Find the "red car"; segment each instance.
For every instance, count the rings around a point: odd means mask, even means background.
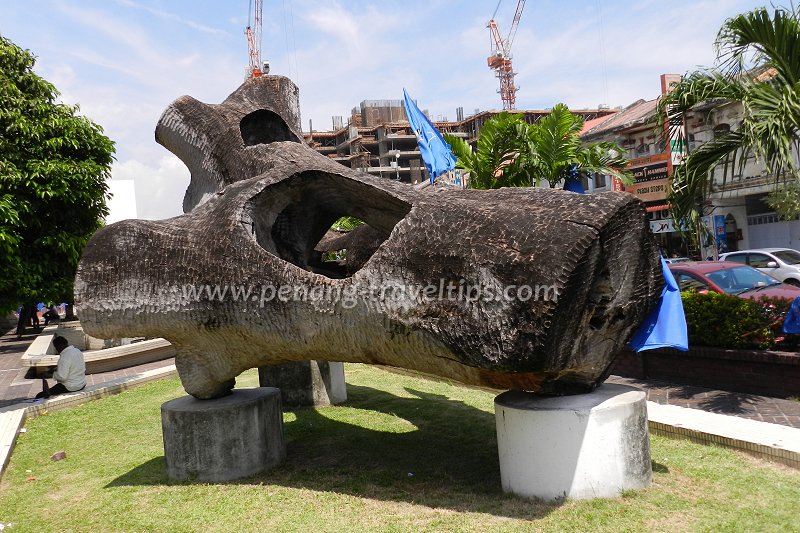
[[[708,261],[669,263],[669,267],[681,291],[712,291],[750,299],[759,299],[763,297],[773,297],[789,299],[793,299],[800,296],[800,287],[796,287],[785,284],[776,279],[753,268],[748,266],[730,262]]]

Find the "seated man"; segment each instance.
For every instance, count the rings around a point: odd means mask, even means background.
[[[43,386],[42,392],[37,394],[35,398],[48,398],[54,395],[82,390],[86,385],[85,368],[85,364],[82,352],[73,346],[69,344],[66,338],[60,336],[56,336],[53,341],[53,345],[60,355],[56,369],[52,376],[58,383],[51,388],[48,386],[47,379],[43,378],[42,382]]]

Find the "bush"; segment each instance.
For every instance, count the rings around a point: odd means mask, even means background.
[[[758,302],[764,307],[766,315],[771,318],[771,328],[775,337],[776,345],[772,348],[783,351],[797,351],[800,344],[800,335],[796,334],[787,334],[783,332],[783,323],[786,315],[792,303],[792,299],[780,298],[771,298],[763,297]]]
[[[759,302],[719,293],[711,292],[704,294],[693,292],[683,292],[681,295],[685,311],[690,345],[726,348],[745,348],[768,349],[775,345],[776,339],[775,331],[771,327],[777,319],[770,315],[768,307]]]

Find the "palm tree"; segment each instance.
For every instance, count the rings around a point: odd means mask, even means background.
[[[464,170],[469,173],[469,183],[471,188],[482,189],[492,189],[508,186],[532,186],[533,182],[528,168],[529,164],[528,156],[531,152],[525,145],[528,141],[527,131],[528,125],[519,114],[503,112],[486,121],[481,128],[477,143],[477,149],[474,153],[472,148],[464,139],[445,133],[444,138],[450,145],[453,152],[457,159],[456,167]]]
[[[558,104],[552,109],[551,113],[541,119],[538,123],[531,126],[529,131],[530,145],[535,152],[530,158],[534,165],[537,179],[544,179],[554,188],[562,181],[572,178],[577,178],[595,173],[610,175],[628,184],[633,183],[630,174],[623,170],[628,161],[622,156],[623,150],[614,142],[604,142],[582,145],[579,134],[583,128],[584,120],[581,116],[571,113],[566,105]]]
[[[723,132],[690,153],[681,166],[676,167],[672,180],[672,190],[668,197],[674,218],[698,228],[702,209],[702,202],[711,192],[715,168],[722,167],[724,182],[730,169],[736,166],[741,173],[748,158],[754,157],[763,162],[777,183],[796,183],[800,178],[800,163],[793,159],[793,152],[798,155],[800,125],[800,10],[776,9],[772,17],[764,7],[727,19],[719,32],[715,45],[717,52],[717,67],[690,73],[659,102],[659,119],[669,121],[671,136],[683,125],[686,114],[698,104],[705,103],[713,107],[740,101],[743,107],[741,125],[735,130]]]
[[[481,129],[475,153],[463,139],[445,133],[445,137],[457,158],[457,166],[470,174],[470,187],[480,189],[490,189],[508,186],[537,186],[545,179],[553,188],[565,180],[595,173],[611,175],[627,183],[632,183],[629,173],[625,172],[626,159],[622,155],[623,151],[616,143],[605,142],[586,145],[581,145],[580,134],[584,122],[583,118],[570,112],[565,104],[557,104],[548,115],[535,124],[527,124],[521,115],[504,112],[486,121]]]

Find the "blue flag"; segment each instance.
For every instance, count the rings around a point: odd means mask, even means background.
[[[586,194],[582,184],[578,170],[577,165],[572,165],[567,172],[567,176],[564,181],[563,191],[564,190],[570,191],[575,193]]]
[[[429,173],[432,185],[436,177],[454,168],[456,160],[450,146],[426,116],[422,113],[411,99],[405,89],[403,88],[406,114],[409,122],[417,138],[417,142],[424,162]]]
[[[577,180],[567,180],[564,185],[563,190],[569,191],[581,194],[585,194],[585,191],[583,187],[581,182]]]
[[[787,313],[783,325],[783,332],[789,334],[795,334],[800,333],[800,297],[796,297],[793,301],[788,312]]]
[[[687,326],[679,288],[665,261],[662,256],[661,261],[662,273],[665,280],[665,285],[657,305],[637,330],[629,344],[637,352],[656,348],[671,347],[684,351],[688,351],[688,339]]]

